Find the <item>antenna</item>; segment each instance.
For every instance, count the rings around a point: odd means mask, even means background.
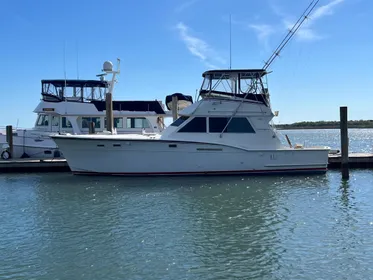
[[[76,41],[76,54],[77,58],[76,56],[77,62],[77,79],[79,79],[79,52],[78,41]]]
[[[230,15],[230,23],[229,21],[230,25],[230,31],[229,32],[230,36],[229,40],[230,44],[229,48],[230,50],[230,64],[229,69],[231,69],[231,62],[232,58],[231,51],[231,13]]]
[[[64,74],[65,84],[64,91],[65,93],[66,87],[66,69],[65,54],[66,44],[66,40],[64,40],[63,56],[63,60]]]
[[[306,9],[293,26],[289,31],[285,37],[278,46],[267,61],[265,63],[263,69],[266,70],[272,63],[276,57],[277,57],[288,42],[294,35],[303,23],[308,17],[317,4],[318,4],[319,0],[312,0],[308,7]]]

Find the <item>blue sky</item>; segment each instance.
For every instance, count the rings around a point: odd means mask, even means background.
[[[229,14],[232,19],[232,68],[260,68],[286,34],[288,27],[300,16],[311,0],[236,0],[232,1],[212,0],[179,0],[139,1],[112,0],[102,1],[90,0],[38,1],[14,0],[1,2],[0,34],[2,38],[0,46],[1,67],[0,72],[1,78],[0,89],[2,104],[0,112],[0,125],[16,124],[18,118],[20,127],[31,127],[36,119],[33,110],[40,100],[40,79],[64,79],[64,47],[67,78],[77,78],[77,63],[80,78],[95,79],[105,60],[115,61],[118,56],[121,60],[121,71],[113,98],[133,100],[158,99],[163,100],[168,93],[181,92],[194,96],[202,81],[201,72],[214,68],[229,68]],[[350,119],[373,119],[372,103],[373,73],[372,69],[373,53],[372,16],[368,15],[373,8],[373,0],[321,0],[316,10],[284,49],[280,58],[275,61],[271,67],[272,72],[268,77],[273,109],[281,111],[276,121],[282,123],[307,120],[337,120],[339,116],[339,106],[348,105]]]

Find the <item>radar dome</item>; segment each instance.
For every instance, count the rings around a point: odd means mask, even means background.
[[[113,69],[113,63],[110,61],[105,61],[103,65],[103,71],[112,71]]]

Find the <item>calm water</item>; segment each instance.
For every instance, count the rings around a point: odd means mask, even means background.
[[[319,145],[324,145],[329,146],[334,149],[340,149],[340,131],[337,129],[330,129],[326,130],[279,130],[280,135],[284,135],[287,134],[293,144],[297,143],[302,144],[306,146]],[[349,129],[349,152],[358,152],[373,153],[373,129]],[[284,136],[281,141],[287,144]]]
[[[244,177],[132,178],[82,177],[63,173],[46,175],[38,174],[0,175],[0,279],[185,279],[373,279],[373,170],[353,170],[349,181],[342,181],[339,171],[331,171],[322,176],[272,177]],[[291,137],[302,139],[302,132],[292,133]],[[369,147],[367,143],[358,145]],[[318,137],[315,142],[323,140]]]

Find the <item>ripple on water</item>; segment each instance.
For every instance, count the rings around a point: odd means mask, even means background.
[[[0,250],[4,257],[1,261],[0,278],[7,279],[235,279],[370,279],[372,271],[370,264],[373,254],[372,237],[373,231],[372,190],[373,173],[369,171],[352,171],[349,183],[341,181],[339,172],[330,172],[324,176],[270,177],[209,177],[177,178],[99,178],[72,176],[66,174],[32,175],[0,175]]]

